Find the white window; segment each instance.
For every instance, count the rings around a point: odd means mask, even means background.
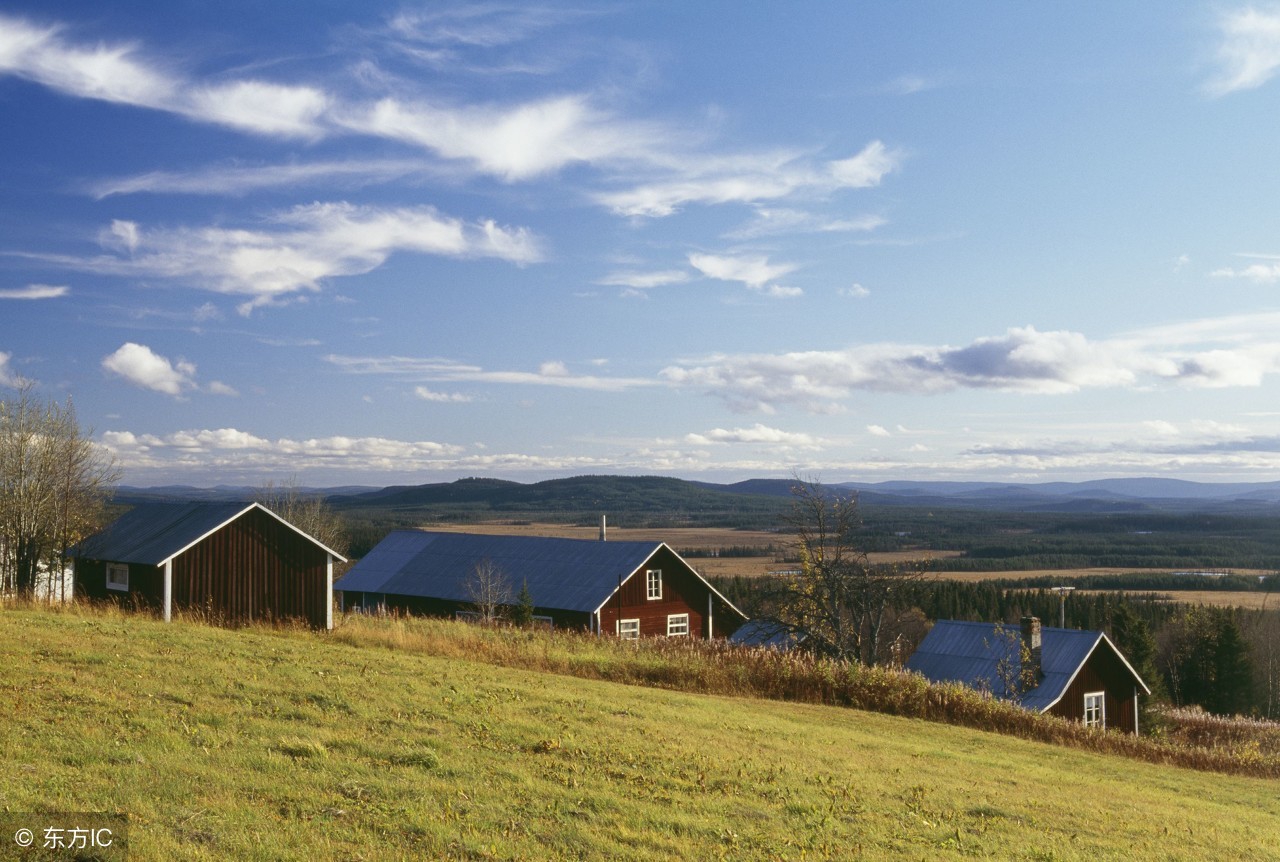
[[[646,570],[647,592],[647,598],[650,600],[658,600],[662,598],[662,571],[659,569]]]
[[[687,636],[689,633],[689,613],[674,615],[668,615],[667,620],[667,636]]]
[[[1084,694],[1084,724],[1088,727],[1096,727],[1104,730],[1106,725],[1105,704],[1105,692],[1094,692]]]
[[[125,591],[129,591],[129,568],[127,564],[107,563],[105,584],[107,589],[114,590]]]
[[[617,622],[617,634],[620,639],[638,640],[640,635],[640,619],[624,619]]]
[[[548,629],[554,629],[554,621],[551,616],[543,615],[533,615],[531,619],[532,623],[535,627],[544,627]]]

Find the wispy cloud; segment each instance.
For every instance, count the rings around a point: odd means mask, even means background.
[[[33,284],[20,288],[0,289],[0,300],[37,300],[58,298],[67,295],[70,289],[66,286],[58,286],[38,284]]]
[[[146,193],[173,193],[207,195],[239,196],[262,190],[320,185],[328,188],[385,183],[416,175],[431,176],[439,174],[440,170],[421,159],[382,159],[378,160],[332,161],[254,166],[234,165],[210,166],[186,172],[156,171],[130,176],[102,179],[85,184],[84,189],[97,200],[118,195]]]
[[[621,215],[637,217],[660,217],[672,215],[688,204],[754,203],[782,199],[801,191],[824,194],[843,188],[866,188],[879,185],[885,175],[898,169],[902,160],[902,154],[891,150],[882,141],[873,141],[853,157],[821,163],[793,153],[777,153],[722,159],[687,160],[680,166],[672,165],[672,169],[684,174],[677,179],[643,183],[623,191],[604,193],[597,196],[598,201]]]
[[[325,357],[326,361],[350,373],[395,376],[418,382],[470,382],[474,383],[543,386],[613,392],[644,386],[658,385],[659,381],[640,378],[620,378],[572,373],[562,361],[552,360],[542,363],[536,371],[489,370],[482,367],[442,358],[421,358],[397,356],[351,356],[331,354]]]
[[[1214,96],[1222,96],[1238,91],[1258,88],[1268,82],[1280,68],[1280,10],[1249,7],[1222,14],[1219,20],[1220,40],[1217,48],[1218,72],[1205,86],[1206,92]]]
[[[1241,254],[1237,257],[1260,259],[1265,262],[1256,263],[1237,268],[1233,267],[1224,267],[1210,272],[1211,276],[1219,278],[1240,279],[1266,284],[1271,284],[1280,281],[1280,255]]]
[[[527,229],[502,227],[490,221],[471,223],[445,216],[430,207],[392,208],[360,207],[342,202],[301,206],[276,215],[268,226],[238,229],[218,227],[147,230],[132,222],[116,221],[99,239],[112,253],[90,257],[29,255],[49,263],[94,273],[179,281],[184,285],[194,284],[221,293],[251,297],[239,308],[243,315],[258,307],[278,303],[302,291],[317,291],[325,279],[368,273],[382,265],[393,252],[410,252],[462,258],[491,257],[521,264],[537,261],[541,253],[537,242]]]
[[[752,290],[774,296],[785,297],[798,295],[803,292],[798,288],[783,287],[772,283],[797,269],[799,265],[787,263],[770,264],[767,257],[762,255],[717,255],[702,253],[691,253],[688,257],[690,264],[705,276],[714,279],[742,283]]]

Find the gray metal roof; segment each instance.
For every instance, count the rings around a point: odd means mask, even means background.
[[[151,565],[162,565],[223,526],[255,508],[261,509],[296,531],[339,560],[343,558],[258,503],[238,502],[190,502],[186,503],[147,503],[139,504],[98,533],[71,549],[73,555],[89,559]]]
[[[473,600],[467,585],[479,561],[488,560],[508,578],[514,592],[526,583],[536,607],[592,613],[600,608],[626,579],[641,568],[664,544],[659,542],[605,541],[543,537],[468,534],[452,532],[393,531],[333,585],[335,590],[431,598],[462,602]]]
[[[938,620],[906,664],[906,668],[916,672],[935,682],[958,682],[972,688],[986,690],[1001,699],[1014,699],[1016,692],[1008,691],[1008,683],[1019,679],[1021,666],[1021,627],[1017,625]],[[1145,691],[1146,686],[1103,632],[1049,627],[1042,627],[1042,650],[1041,665],[1043,676],[1039,685],[1016,698],[1027,709],[1043,712],[1058,702],[1090,655],[1101,644],[1115,652]]]
[[[787,627],[772,621],[752,618],[741,626],[728,638],[731,643],[745,646],[768,647],[787,651],[803,642],[804,637]]]

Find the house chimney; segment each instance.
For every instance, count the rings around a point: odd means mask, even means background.
[[[1028,688],[1037,685],[1043,677],[1042,664],[1042,640],[1041,623],[1038,617],[1028,616],[1021,619],[1021,630],[1022,644],[1029,659],[1023,670],[1022,676]]]
[[[599,534],[599,541],[604,542],[606,541],[607,527],[607,515],[601,515]]]

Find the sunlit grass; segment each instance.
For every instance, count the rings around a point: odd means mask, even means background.
[[[1270,859],[1280,808],[1275,782],[1177,769],[960,728],[849,709],[641,687],[499,665],[485,649],[596,673],[632,672],[675,688],[697,672],[693,657],[682,671],[663,657],[516,632],[496,633],[449,623],[367,620],[330,634],[260,628],[225,630],[186,621],[168,625],[122,612],[0,610],[0,688],[5,709],[0,737],[0,805],[9,810],[106,810],[129,814],[134,859],[650,859],[654,858],[769,859],[833,858]]]

